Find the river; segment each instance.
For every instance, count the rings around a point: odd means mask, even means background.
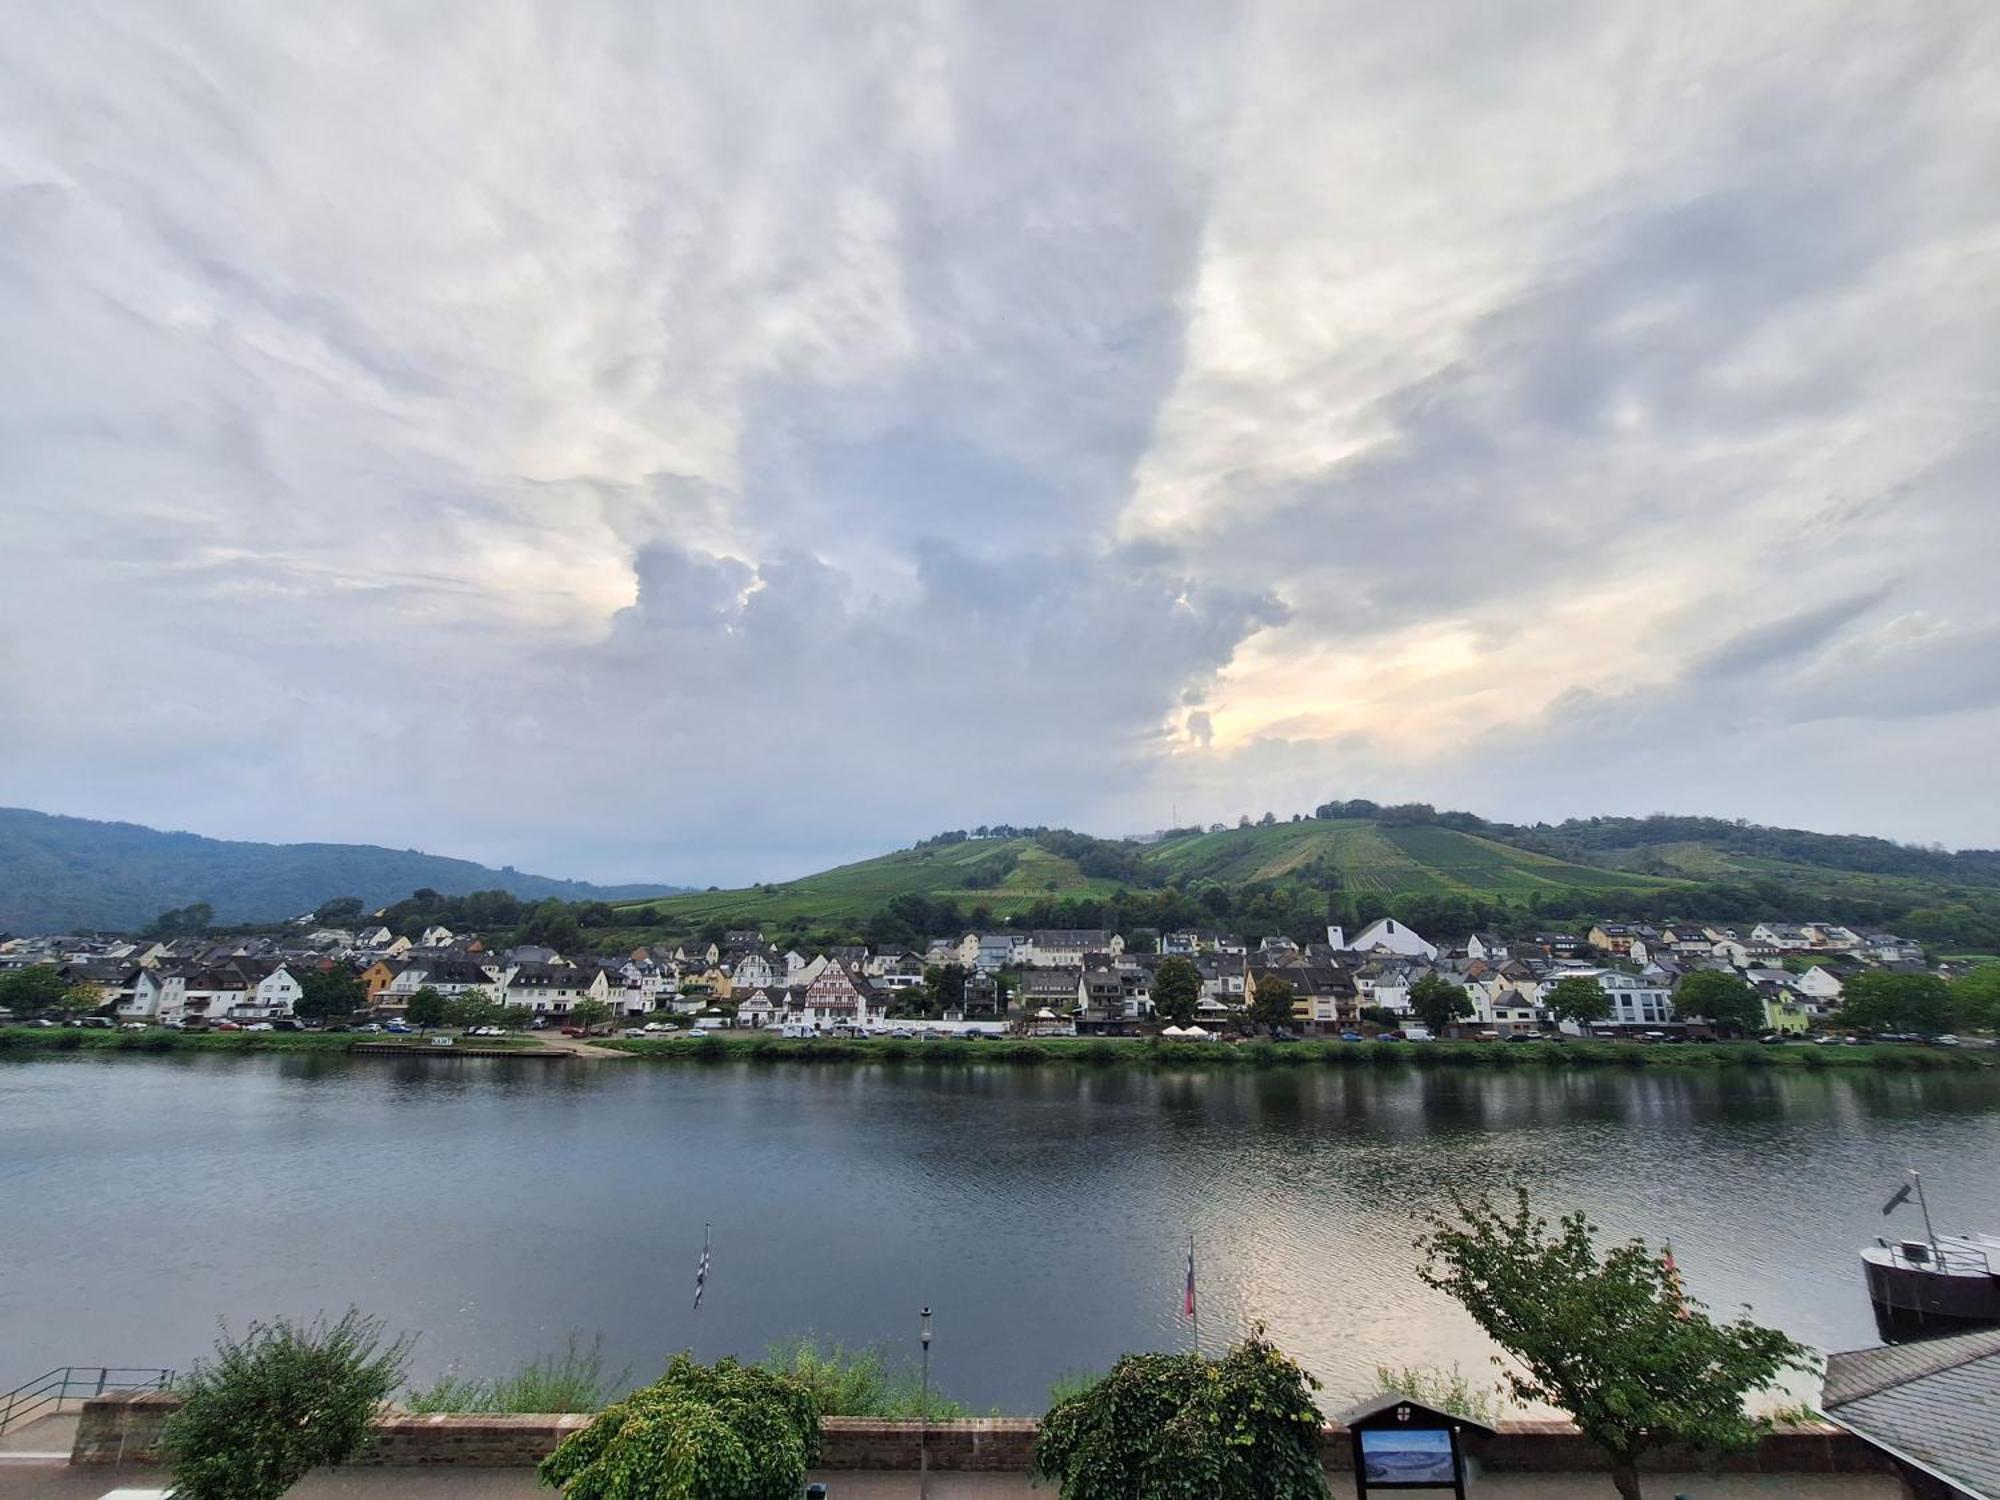
[[[920,1307],[935,1309],[935,1382],[977,1410],[1039,1411],[1057,1374],[1105,1368],[1121,1350],[1186,1346],[1180,1303],[1188,1234],[1196,1239],[1203,1342],[1212,1348],[1257,1320],[1325,1382],[1328,1410],[1373,1389],[1376,1365],[1452,1365],[1490,1382],[1489,1347],[1462,1312],[1414,1279],[1413,1215],[1459,1190],[1528,1186],[1541,1207],[1586,1209],[1613,1234],[1670,1237],[1690,1293],[1726,1312],[1740,1304],[1821,1349],[1875,1341],[1854,1251],[1886,1227],[1878,1208],[1911,1162],[1924,1167],[1940,1229],[2000,1228],[2000,1075],[1840,1072],[1313,1069],[1176,1074],[989,1066],[565,1063],[189,1055],[152,1058],[72,1056],[0,1063],[0,1387],[71,1363],[185,1366],[211,1343],[218,1321],[358,1306],[422,1335],[413,1372],[503,1373],[522,1359],[601,1332],[610,1363],[646,1377],[676,1348],[751,1354],[798,1333],[915,1350]],[[698,1315],[691,1294],[704,1223],[713,1224],[713,1275]]]

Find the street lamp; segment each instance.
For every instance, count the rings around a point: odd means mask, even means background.
[[[920,1420],[920,1500],[928,1500],[928,1471],[927,1456],[930,1378],[930,1351],[932,1339],[932,1313],[927,1305],[921,1312],[920,1335],[922,1374],[922,1386]]]

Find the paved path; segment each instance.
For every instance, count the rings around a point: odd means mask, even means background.
[[[47,1415],[13,1425],[0,1435],[0,1457],[19,1462],[22,1455],[35,1454],[41,1455],[60,1454],[66,1457],[72,1446],[80,1417],[73,1411]]]
[[[565,1052],[580,1058],[632,1060],[633,1054],[601,1046],[581,1038],[565,1037],[554,1031],[527,1034],[540,1050]]]

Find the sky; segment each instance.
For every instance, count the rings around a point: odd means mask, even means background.
[[[351,0],[339,6],[0,0],[0,803],[250,839],[384,842],[581,878],[727,884],[787,877],[979,822],[1051,823],[1116,835],[1356,797],[1424,800],[1517,821],[1672,810],[1958,846],[2000,844],[2000,7],[1987,0],[1569,0],[902,3]]]

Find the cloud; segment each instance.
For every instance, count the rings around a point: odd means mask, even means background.
[[[1516,818],[1676,805],[1960,842],[2000,840],[1973,748],[1993,709],[1989,478],[2000,463],[2000,17],[1970,0],[1895,13],[1816,0],[1676,10],[1538,0],[1456,18],[1333,5],[718,7],[355,4],[333,19],[201,1],[150,13],[86,0],[15,19],[0,83],[0,800],[245,836],[374,839],[601,877],[775,877],[940,828],[999,818],[1124,830],[1353,794],[1457,801]],[[1919,763],[1924,787],[1883,795],[1898,766]]]

